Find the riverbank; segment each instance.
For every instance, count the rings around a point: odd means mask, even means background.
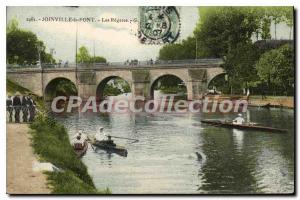
[[[288,108],[293,109],[294,107],[294,97],[292,96],[266,96],[265,98],[261,98],[263,97],[259,95],[252,95],[249,97],[248,104],[249,106],[256,107],[261,107],[261,106],[269,104],[269,107]],[[208,97],[211,101],[215,100],[221,102],[219,101],[228,100],[247,100],[247,98],[246,96],[238,95],[227,95],[223,94],[225,95],[209,95],[205,96]]]
[[[32,184],[42,186],[48,185],[48,189],[47,192],[40,192],[39,188],[35,191],[36,187],[32,187],[32,190],[27,189],[25,193],[28,194],[41,194],[45,193],[60,194],[110,194],[110,189],[98,190],[96,189],[92,179],[87,172],[87,168],[81,160],[76,155],[70,143],[66,129],[60,123],[53,119],[47,114],[48,112],[44,105],[43,101],[36,96],[34,98],[40,111],[32,124],[28,125],[24,124],[7,124],[7,127],[14,126],[16,127],[23,126],[27,127],[22,134],[28,137],[28,142],[21,143],[23,145],[17,144],[9,145],[7,152],[7,157],[11,159],[7,165],[7,169],[9,169],[15,162],[25,168],[17,169],[20,173],[15,179],[16,173],[8,171],[7,182],[7,192],[11,194],[20,194],[23,192],[15,192],[10,188],[20,188],[23,184],[25,189],[29,184],[25,180],[31,180]],[[26,156],[21,150],[26,147],[31,150],[32,154],[36,156],[36,160],[43,162],[50,162],[60,169],[62,171],[45,172],[41,175],[44,177],[45,183],[33,180],[27,178],[26,174],[22,174],[22,171],[32,170],[32,163],[25,165],[21,163],[28,160]],[[8,80],[7,81],[7,94],[13,95],[17,90],[22,94],[28,94],[30,91]],[[17,137],[11,136],[9,142],[15,142],[20,143],[25,139]],[[14,148],[19,150],[16,155]],[[14,133],[14,128],[9,131]],[[16,156],[11,156],[12,153]],[[20,164],[19,160],[22,161]]]
[[[263,105],[270,104],[270,107],[276,107],[289,108],[293,109],[294,107],[294,97],[288,96],[266,96],[263,100],[261,96],[250,96],[249,101],[249,105],[258,106]]]
[[[47,179],[46,175],[40,172],[33,171],[32,164],[38,160],[34,154],[30,142],[31,137],[29,133],[29,128],[27,124],[14,124],[10,123],[12,124],[7,124],[7,137],[6,141],[7,149],[7,162],[6,166],[7,170],[7,193],[12,194],[48,194],[51,192],[47,185]]]
[[[45,162],[49,162],[53,164],[57,167],[63,171],[57,172],[45,172],[48,176],[48,181],[51,186],[52,193],[57,194],[108,194],[111,192],[107,189],[101,191],[96,189],[92,179],[87,172],[87,168],[80,159],[78,159],[69,141],[69,138],[66,130],[63,125],[59,124],[57,121],[46,115],[40,114],[36,117],[34,122],[30,125],[32,138],[32,145],[36,154],[39,155],[41,161]]]

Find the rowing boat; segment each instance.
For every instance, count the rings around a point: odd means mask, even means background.
[[[127,157],[127,155],[128,153],[126,148],[122,146],[117,145],[113,143],[109,143],[105,140],[101,141],[97,141],[93,140],[95,141],[91,142],[92,145],[98,148],[105,150],[110,153],[115,153],[122,156]]]
[[[246,130],[254,130],[261,131],[272,132],[283,133],[288,131],[285,129],[280,129],[271,127],[261,126],[253,123],[239,124],[233,124],[232,122],[217,120],[201,120],[202,123],[204,123],[216,126],[224,127],[228,128],[232,128]]]
[[[75,148],[74,146],[74,149],[75,153],[78,158],[82,157],[86,152],[88,148],[88,143],[86,140],[83,144],[83,147],[81,148]]]

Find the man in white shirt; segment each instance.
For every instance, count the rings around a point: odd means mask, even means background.
[[[99,128],[99,132],[96,133],[95,138],[96,141],[101,141],[105,140],[107,135],[106,134],[105,132],[104,134],[104,129],[105,128],[101,127]]]
[[[242,116],[242,114],[238,114],[238,118],[237,116],[233,121],[233,124],[241,125],[241,124],[245,123],[245,120]]]

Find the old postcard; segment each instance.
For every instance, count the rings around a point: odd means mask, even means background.
[[[295,194],[295,102],[294,7],[262,7],[224,6],[220,7],[150,6],[121,7],[81,6],[52,6],[34,7],[8,6],[6,29],[6,73],[7,193],[14,194],[216,194]]]

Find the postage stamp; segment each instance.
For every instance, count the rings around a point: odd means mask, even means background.
[[[180,17],[178,12],[175,6],[148,6],[146,7],[140,7],[139,12],[140,20],[138,32],[138,37],[141,43],[146,44],[155,44],[174,43],[179,36],[180,32]]]

